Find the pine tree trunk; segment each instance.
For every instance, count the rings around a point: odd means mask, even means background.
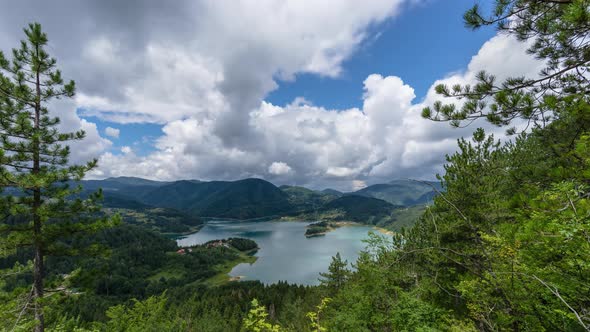
[[[35,254],[33,280],[33,298],[35,302],[35,317],[37,324],[35,327],[35,332],[44,332],[44,320],[43,309],[41,301],[43,297],[44,259],[42,235],[42,227],[41,218],[38,211],[41,204],[41,188],[34,189],[33,206],[34,248]],[[36,67],[36,95],[34,121],[34,128],[36,134],[39,131],[40,125],[41,101],[40,76],[40,68]],[[38,137],[33,140],[34,145],[33,152],[33,166],[32,173],[37,175],[40,171],[40,144]],[[36,51],[36,56],[39,57],[39,50],[37,46]]]
[[[44,332],[44,318],[42,305],[40,301],[43,297],[44,289],[43,284],[44,264],[44,260],[41,241],[36,241],[35,246],[34,270],[33,273],[34,280],[33,291],[33,298],[35,302],[34,306],[35,314],[35,318],[37,322],[35,329],[36,332]],[[34,216],[34,228],[35,238],[40,238],[41,234],[41,224],[39,216]],[[40,202],[40,196],[37,191],[35,194],[35,203],[39,200]]]

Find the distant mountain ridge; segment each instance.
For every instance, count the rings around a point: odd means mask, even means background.
[[[276,215],[292,209],[287,194],[269,182],[261,179],[247,179],[235,181],[217,181],[203,182],[195,180],[183,180],[171,182],[163,182],[153,181],[136,178],[111,178],[103,180],[89,180],[82,183],[86,190],[95,190],[102,188],[106,199],[113,196],[138,202],[147,206],[168,208],[178,210],[196,216],[225,218],[248,219]]]
[[[146,179],[135,177],[109,177],[109,178],[102,180],[98,180],[101,181],[105,181],[113,183],[118,183],[122,185],[133,185],[154,186],[160,186],[171,182],[162,181],[158,181]]]
[[[350,194],[376,198],[384,200],[392,204],[400,206],[410,206],[430,203],[437,194],[437,192],[442,190],[440,183],[428,181],[402,180],[395,180],[388,183],[372,185],[357,191]]]
[[[341,212],[333,220],[338,220],[351,221],[375,225],[382,223],[384,219],[388,219],[391,215],[393,211],[400,207],[383,200],[375,198],[356,195],[345,195],[329,202],[322,207],[322,211],[324,214],[336,211]]]
[[[86,191],[94,191],[102,187],[105,198],[104,206],[114,210],[118,209],[130,211],[139,214],[145,214],[157,208],[168,209],[165,215],[174,215],[177,222],[181,216],[238,219],[242,220],[259,218],[288,216],[294,219],[300,218],[313,220],[322,219],[355,221],[372,224],[383,224],[393,219],[394,211],[400,208],[429,203],[436,194],[437,184],[403,180],[398,180],[383,184],[376,184],[351,193],[344,193],[331,189],[319,191],[297,186],[284,185],[279,187],[265,180],[252,178],[235,181],[209,181],[187,180],[164,182],[131,177],[119,177],[100,180],[81,181]],[[193,219],[189,224],[196,225]]]
[[[312,190],[304,187],[283,185],[279,188],[287,194],[288,201],[296,212],[302,212],[319,209],[327,203],[341,196],[343,193],[335,194],[331,192],[321,191],[321,192]]]

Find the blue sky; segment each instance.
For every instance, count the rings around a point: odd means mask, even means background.
[[[421,99],[435,80],[455,71],[462,71],[483,44],[495,34],[495,30],[490,28],[473,31],[465,27],[462,20],[463,13],[472,5],[474,1],[460,0],[431,0],[421,5],[409,5],[400,16],[374,28],[372,32],[374,36],[355,53],[352,58],[344,63],[344,74],[336,79],[319,77],[311,74],[302,74],[293,82],[281,82],[280,87],[268,96],[267,100],[273,103],[282,105],[290,102],[296,97],[303,97],[316,104],[335,109],[345,109],[351,107],[360,107],[362,103],[362,82],[369,74],[395,75],[400,77],[414,88],[417,99]]]
[[[154,140],[158,137],[162,135],[162,129],[163,125],[154,123],[134,123],[122,124],[103,120],[95,116],[85,116],[81,115],[81,117],[93,123],[95,123],[99,132],[104,134],[107,127],[119,129],[120,131],[119,137],[107,137],[114,143],[110,149],[111,152],[118,154],[122,153],[120,149],[126,146],[133,148],[138,155],[144,156],[154,151]],[[79,114],[84,114],[84,109],[78,108]]]

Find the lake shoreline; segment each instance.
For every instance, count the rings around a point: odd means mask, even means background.
[[[350,221],[338,221],[334,222],[327,222],[336,227],[327,227],[325,231],[318,233],[308,235],[304,235],[308,238],[324,236],[328,233],[333,231],[341,227],[357,227],[361,226],[366,227],[371,225],[364,224],[356,222]],[[372,226],[372,229],[384,235],[389,236],[393,236],[396,232],[380,227],[376,226]],[[309,224],[312,225],[314,224]]]
[[[392,236],[396,234],[397,233],[391,230],[380,227],[375,226],[374,229],[380,233],[384,235],[391,236]]]
[[[351,262],[356,261],[360,252],[365,248],[366,244],[363,240],[368,238],[367,233],[375,230],[370,226],[349,222],[339,222],[340,227],[320,239],[307,238],[303,235],[309,222],[221,222],[208,222],[200,231],[178,241],[179,247],[188,247],[210,241],[234,237],[251,239],[255,241],[260,249],[254,256],[249,257],[250,262],[234,262],[225,266],[220,266],[216,277],[208,283],[213,284],[218,284],[232,281],[239,282],[246,280],[258,280],[265,284],[272,284],[282,281],[303,285],[318,285],[319,273],[326,272],[333,256],[340,253],[343,258]]]
[[[255,249],[245,252],[239,252],[237,259],[215,267],[218,272],[216,275],[209,278],[204,282],[206,285],[213,286],[218,286],[230,282],[239,281],[246,278],[245,276],[231,276],[231,271],[237,266],[241,264],[248,264],[253,265],[258,259],[258,257],[254,256],[255,252],[259,249]]]
[[[197,226],[189,232],[177,233],[167,233],[165,235],[176,240],[180,240],[198,232],[210,221],[229,222],[274,222],[289,222],[312,223],[322,222],[317,220],[290,220],[289,217],[282,217],[276,220],[260,221],[229,219],[209,220],[200,225]],[[350,227],[365,226],[372,227],[376,231],[387,236],[393,236],[396,232],[385,228],[352,221],[333,221],[329,223],[338,227],[329,227],[326,231],[319,233],[308,235],[304,235],[308,238],[322,237],[340,227]]]

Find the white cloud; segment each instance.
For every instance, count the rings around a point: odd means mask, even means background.
[[[73,151],[72,156],[70,159],[73,163],[84,163],[92,159],[98,158],[101,154],[112,146],[112,142],[109,140],[101,137],[95,124],[84,119],[80,119],[80,126],[75,130],[84,130],[87,136],[83,140],[70,143],[71,149]]]
[[[128,146],[125,146],[121,147],[121,152],[125,154],[129,154],[133,152],[132,148]]]
[[[357,0],[324,1],[304,0],[261,0],[256,2],[224,0],[214,1],[135,2],[108,0],[97,2],[68,1],[68,14],[80,23],[64,24],[62,9],[48,3],[24,0],[10,3],[10,9],[0,13],[0,49],[5,50],[17,45],[21,27],[33,17],[42,23],[50,37],[50,49],[57,58],[66,78],[76,78],[78,93],[74,103],[56,110],[65,129],[84,128],[88,137],[74,149],[72,159],[80,161],[100,155],[100,168],[92,174],[96,177],[131,175],[166,180],[184,178],[215,179],[237,179],[252,176],[264,177],[275,182],[334,187],[347,190],[360,184],[406,177],[429,177],[441,169],[445,154],[455,151],[457,137],[470,135],[476,126],[453,130],[445,123],[434,123],[420,118],[420,109],[438,98],[431,87],[424,101],[415,101],[414,89],[397,76],[369,75],[364,82],[363,106],[359,108],[332,110],[298,99],[287,105],[274,105],[263,100],[277,86],[277,80],[294,80],[299,72],[331,77],[342,75],[344,62],[368,39],[373,27],[399,14],[404,5],[416,0],[366,0],[361,6]],[[487,42],[463,72],[453,74],[436,82],[473,83],[476,71],[485,69],[499,76],[537,73],[541,66],[525,54],[523,45],[501,34]],[[149,122],[163,124],[162,135],[154,141],[155,152],[139,157],[131,150],[118,154],[106,152],[113,143],[100,136],[95,124],[77,117],[76,106],[83,115],[91,115],[117,123]],[[499,133],[504,130],[485,126]]]
[[[112,145],[111,141],[100,136],[97,126],[93,123],[79,117],[76,112],[76,104],[71,100],[63,100],[54,100],[48,107],[51,115],[59,117],[60,121],[58,128],[61,132],[73,132],[83,130],[86,135],[84,139],[80,141],[70,141],[68,144],[71,148],[70,162],[76,164],[86,163],[92,159],[99,158],[103,152],[109,149]]]
[[[432,87],[424,101],[416,103],[413,89],[398,77],[372,74],[364,82],[363,109],[329,110],[298,99],[288,105],[280,106],[262,101],[258,107],[249,113],[247,122],[249,130],[256,139],[254,146],[227,145],[217,132],[215,119],[190,118],[171,122],[163,127],[164,135],[157,140],[155,153],[143,158],[108,155],[100,161],[104,168],[119,174],[131,163],[142,166],[133,169],[141,172],[134,175],[155,177],[153,169],[161,170],[161,179],[190,178],[215,179],[219,178],[234,179],[250,176],[260,176],[281,183],[293,183],[321,187],[334,187],[344,190],[351,190],[370,183],[386,181],[396,178],[432,178],[435,173],[441,171],[445,154],[456,151],[456,138],[470,135],[479,124],[502,137],[504,129],[493,127],[481,121],[465,129],[451,129],[448,123],[436,123],[421,118],[421,109],[436,99]],[[470,63],[466,71],[452,75],[434,83],[473,82],[476,71],[488,68],[505,69],[512,75],[536,73],[541,65],[524,53],[524,45],[505,36],[497,36],[488,41]],[[512,52],[501,52],[507,48]]]
[[[115,128],[110,127],[106,127],[104,131],[105,135],[114,138],[119,138],[120,132],[120,130]]]
[[[284,175],[290,172],[291,172],[292,168],[287,164],[283,162],[273,162],[268,168],[268,172],[273,175]]]
[[[90,40],[83,51],[83,56],[90,59],[94,62],[106,65],[112,65],[117,56],[117,54],[119,47],[106,37],[102,36],[95,39]]]
[[[359,180],[353,180],[352,183],[352,190],[355,191],[360,190],[367,187],[367,185],[365,181]]]
[[[255,2],[222,0],[190,2],[177,1],[166,9],[179,17],[186,16],[190,18],[167,25],[144,26],[144,30],[135,31],[135,19],[140,22],[160,19],[162,14],[154,11],[155,4],[141,4],[124,31],[106,31],[80,36],[80,58],[72,61],[72,67],[84,68],[74,74],[82,76],[79,93],[76,99],[85,114],[120,123],[140,122],[165,123],[190,117],[215,120],[215,130],[226,143],[238,144],[251,136],[247,124],[249,111],[256,109],[267,93],[277,88],[276,79],[293,80],[297,73],[307,72],[323,76],[336,77],[342,72],[342,65],[367,38],[369,29],[398,14],[409,0],[368,0],[361,7],[356,0],[329,1],[299,0],[292,1],[264,0]],[[119,19],[116,14],[109,21]],[[145,38],[127,34],[134,33]],[[114,25],[123,23],[115,20]]]

